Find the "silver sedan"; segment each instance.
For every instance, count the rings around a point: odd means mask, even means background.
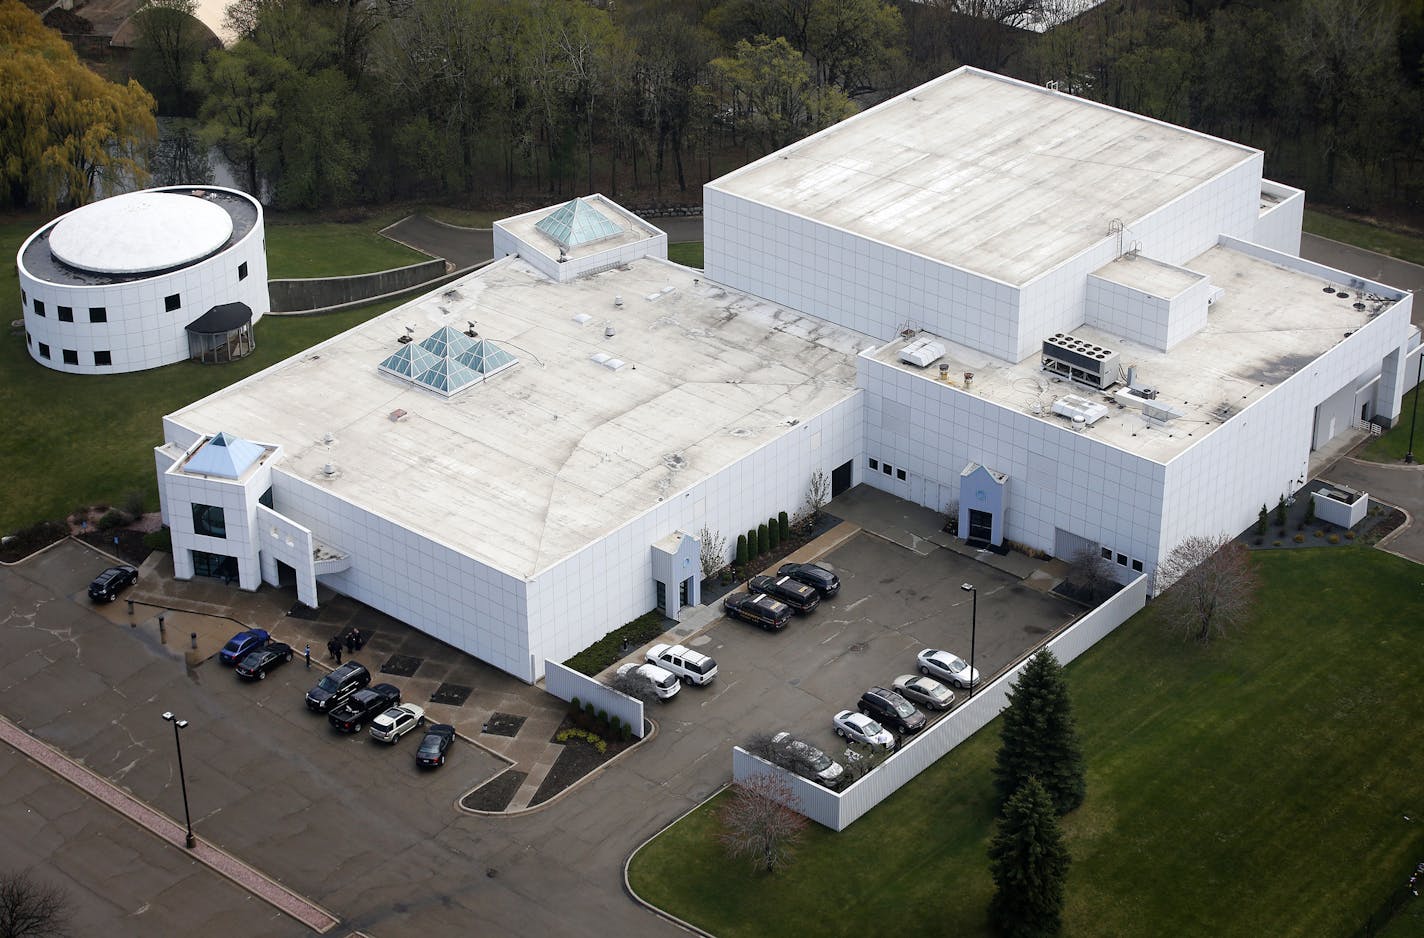
[[[935,710],[947,710],[953,705],[955,698],[954,693],[947,687],[938,681],[928,677],[905,674],[894,679],[893,689],[909,700],[919,703],[927,708]]]

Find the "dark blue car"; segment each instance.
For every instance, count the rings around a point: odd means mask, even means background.
[[[261,649],[268,643],[270,636],[266,630],[258,629],[251,629],[235,634],[222,649],[219,654],[222,663],[228,665],[234,665],[241,660],[250,652]]]

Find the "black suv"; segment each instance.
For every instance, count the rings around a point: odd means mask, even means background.
[[[928,719],[902,696],[896,692],[880,687],[873,687],[863,694],[857,705],[860,712],[869,716],[888,728],[907,734],[916,733],[926,725]]]
[[[113,602],[120,591],[136,582],[138,578],[138,569],[128,565],[117,565],[105,570],[91,582],[88,588],[88,594],[93,601]]]
[[[371,676],[367,668],[358,662],[351,661],[341,666],[326,676],[306,694],[306,704],[309,709],[319,712],[325,712],[340,704],[357,691],[370,684]]]
[[[356,691],[343,703],[332,710],[329,715],[329,723],[340,732],[357,733],[362,729],[363,723],[401,702],[400,690],[390,683],[381,683]]]
[[[812,587],[824,598],[834,597],[840,589],[840,581],[836,575],[822,566],[812,563],[789,563],[781,566],[778,571],[778,575],[788,577]]]
[[[778,630],[784,628],[791,618],[792,612],[790,607],[764,594],[735,593],[724,598],[724,611],[731,617],[759,624],[764,630]]]
[[[817,590],[813,587],[795,580],[788,576],[771,577],[767,576],[755,576],[748,581],[748,588],[753,593],[764,593],[784,603],[803,615],[811,612],[819,605],[820,599]]]

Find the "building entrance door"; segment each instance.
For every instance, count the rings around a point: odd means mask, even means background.
[[[656,609],[666,611],[666,585],[661,581],[656,581]]]
[[[851,487],[853,468],[852,461],[848,461],[833,470],[831,478],[831,497],[834,498],[842,494]]]
[[[974,509],[969,509],[969,523],[968,540],[974,540],[989,541],[992,536],[993,517],[991,513]]]
[[[691,603],[690,597],[692,584],[692,579],[689,578],[682,581],[680,585],[679,598],[679,604],[680,608],[689,606]]]

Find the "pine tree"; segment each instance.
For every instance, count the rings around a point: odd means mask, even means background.
[[[767,525],[770,549],[774,551],[778,549],[780,544],[781,539],[779,526],[774,518],[769,518]]]
[[[781,511],[778,516],[778,526],[780,539],[783,543],[790,540],[790,530],[789,517],[787,512]]]
[[[758,547],[758,538],[756,528],[748,529],[747,535],[749,560],[754,559],[760,555]]]
[[[1044,649],[1031,658],[1008,693],[1009,704],[1002,714],[1002,744],[997,756],[994,778],[1001,806],[1007,803],[1029,777],[1036,777],[1047,792],[1057,813],[1064,814],[1080,806],[1086,793],[1083,760],[1062,668],[1051,651]]]
[[[739,569],[746,566],[748,561],[747,540],[746,536],[738,534],[735,558],[736,565]]]
[[[1065,848],[1051,798],[1035,777],[1029,777],[1004,807],[988,851],[996,890],[989,907],[990,924],[998,934],[1011,938],[1042,938],[1058,934],[1061,928],[1061,914],[1064,902],[1064,883],[1071,860]]]
[[[757,534],[758,556],[763,555],[769,552],[771,548],[768,530],[766,524],[760,524],[757,530]]]

